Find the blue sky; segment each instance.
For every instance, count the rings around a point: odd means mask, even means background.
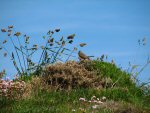
[[[10,25],[14,25],[16,30],[27,34],[32,37],[32,42],[36,43],[40,42],[42,36],[44,36],[50,28],[51,29],[60,28],[61,30],[60,36],[62,35],[67,36],[73,33],[77,34],[76,35],[76,43],[85,42],[89,45],[81,49],[83,51],[89,55],[93,55],[97,57],[103,54],[108,54],[109,60],[114,59],[117,64],[123,67],[123,69],[127,69],[129,60],[133,64],[137,64],[141,67],[145,64],[147,59],[147,55],[150,54],[150,18],[150,0],[60,0],[58,1],[54,0],[0,0],[0,28],[4,28]],[[9,59],[3,58],[3,54],[1,51],[0,56],[0,70],[6,68],[8,76],[12,76],[15,74],[15,70]],[[146,81],[150,76],[150,66],[148,66],[139,76],[142,81]],[[148,41],[146,47],[139,47],[137,43],[138,39],[142,39],[146,37]],[[0,32],[0,42],[4,41],[4,35]],[[8,42],[7,46],[10,50],[12,49]]]

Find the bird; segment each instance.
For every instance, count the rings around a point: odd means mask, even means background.
[[[78,54],[80,59],[83,60],[90,60],[89,56],[88,56],[84,53],[81,51],[79,51]]]

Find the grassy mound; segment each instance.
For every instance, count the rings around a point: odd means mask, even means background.
[[[68,113],[72,112],[83,113],[83,112],[90,113],[92,112],[97,113],[143,113],[141,112],[147,113],[149,112],[150,104],[149,105],[150,98],[150,94],[145,92],[132,81],[130,74],[123,71],[115,65],[107,62],[95,61],[89,61],[77,62],[71,61],[64,64],[60,63],[48,66],[42,71],[42,75],[37,77],[35,76],[25,77],[26,85],[26,89],[22,97],[18,100],[6,100],[5,104],[0,106],[0,112],[23,113],[30,113],[28,112],[37,113],[42,113],[40,112],[49,113]]]

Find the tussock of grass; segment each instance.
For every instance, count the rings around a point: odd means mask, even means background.
[[[45,112],[62,113],[67,113],[74,112],[81,113],[85,112],[90,113],[92,112],[97,113],[101,112],[102,113],[139,113],[143,112],[148,113],[150,109],[149,110],[150,105],[148,102],[149,98],[149,94],[145,94],[130,78],[130,74],[123,71],[119,68],[113,64],[105,62],[96,61],[76,62],[72,61],[64,64],[62,63],[51,65],[45,68],[42,72],[42,76],[34,77],[33,75],[29,80],[26,76],[26,89],[21,99],[12,103],[6,101],[5,106],[2,106],[1,109],[2,112],[22,113],[27,112],[38,113]],[[92,96],[97,96],[95,97],[101,98],[105,96],[107,100],[102,104],[98,104],[96,109],[91,107],[96,105],[95,103],[83,102],[78,99],[82,97],[90,100]]]

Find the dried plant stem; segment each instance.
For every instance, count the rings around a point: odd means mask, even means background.
[[[150,64],[150,61],[148,61],[140,70],[136,76],[136,79],[138,75]]]
[[[22,72],[24,72],[23,69],[23,67],[22,67],[19,55],[15,45],[11,37],[10,38],[10,39],[13,45],[18,58],[19,62]]]
[[[26,73],[27,71],[26,64],[25,63],[25,59],[23,53],[22,46],[20,41],[18,37],[17,35],[17,38],[20,46],[20,48],[22,55],[24,64],[25,70]]]
[[[30,73],[30,70],[28,70],[30,68],[29,65],[28,61],[29,55],[28,49],[28,45],[25,40],[25,44],[26,54],[26,58],[27,66],[27,75],[31,74]]]
[[[53,63],[57,62],[56,61],[56,59],[58,55],[60,50],[61,50],[63,46],[62,44],[54,56],[54,58],[52,62]]]
[[[8,50],[3,46],[1,46],[8,54],[10,58],[12,57]],[[19,74],[21,75],[21,73],[17,65],[18,64],[14,65]],[[15,62],[15,59],[14,58],[10,59],[14,61],[12,62]]]
[[[43,57],[43,55],[45,52],[48,45],[48,39],[46,43],[46,44],[43,50],[38,63],[37,69],[38,71],[39,67],[41,61]],[[50,36],[51,39],[52,35],[52,33]]]
[[[75,50],[74,48],[69,55],[65,62],[67,62],[72,55]]]

